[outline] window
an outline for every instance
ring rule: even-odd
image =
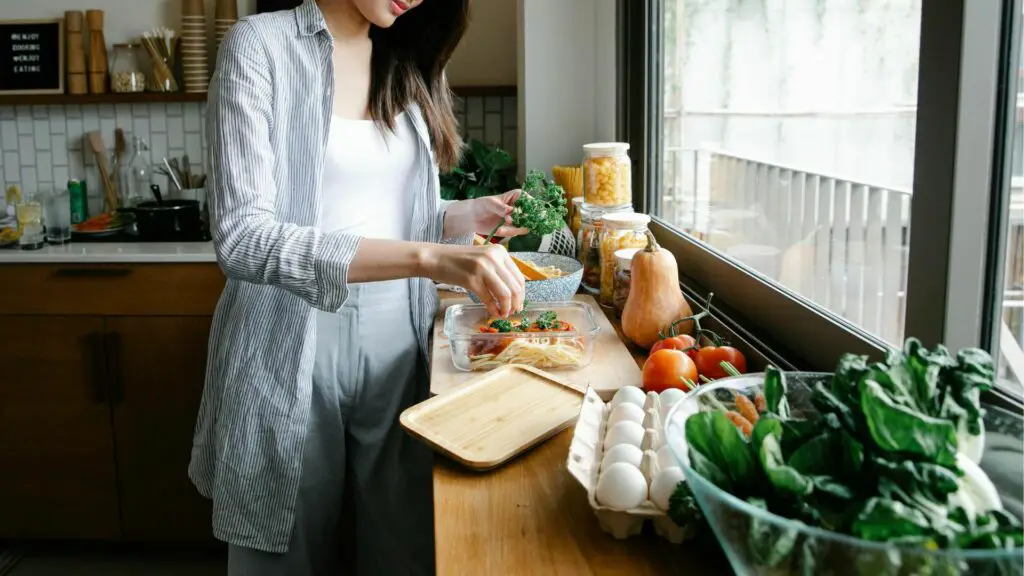
[[[1016,56],[1009,48],[1021,13],[1020,0],[1008,3],[893,1],[886,2],[788,1],[620,0],[623,130],[632,145],[641,191],[634,200],[656,219],[652,227],[661,242],[677,255],[684,283],[699,293],[714,293],[719,307],[790,353],[796,365],[828,370],[843,352],[877,354],[913,335],[929,345],[984,346],[995,352],[999,331],[977,311],[989,309],[1021,341],[1024,306],[1021,192],[1009,193],[1011,171],[1024,183],[1024,147],[1009,155],[1010,143],[1024,140],[1024,127],[1016,107]],[[1006,360],[1008,367],[1024,370],[1024,352]],[[1001,282],[998,301],[993,296],[995,279]],[[1015,92],[1001,96],[1009,84]]]
[[[995,250],[997,273],[1002,272],[1001,281],[997,281],[992,301],[993,330],[999,378],[1004,387],[1019,392],[1024,388],[1024,296],[1024,81],[1024,60],[1019,52],[1014,72],[1017,82],[1008,86],[1012,108],[1010,122],[1010,159],[1008,163],[1011,176],[996,208],[997,223],[994,227],[997,234],[1002,233],[1002,248],[997,241]],[[1024,44],[1020,39],[1021,31],[1018,26],[1018,51]]]

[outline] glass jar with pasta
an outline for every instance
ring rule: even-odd
[[[622,207],[632,203],[631,177],[631,163],[627,153],[629,149],[629,143],[595,143],[583,145],[584,157],[582,168],[585,200],[587,204],[606,207]]]
[[[646,231],[651,218],[647,215],[630,212],[603,215],[600,236],[600,284],[599,299],[602,305],[613,306],[614,302],[614,279],[617,262],[615,252],[622,249],[633,248],[645,248],[647,244]]]
[[[581,226],[577,238],[577,258],[583,265],[583,276],[581,285],[588,293],[596,295],[600,292],[601,276],[600,241],[601,220],[605,215],[623,212],[632,212],[632,207],[628,206],[623,208],[609,209],[584,203],[580,207]]]
[[[613,283],[613,303],[617,316],[621,317],[626,302],[628,298],[631,287],[631,270],[632,258],[640,250],[636,248],[620,249],[615,253],[616,267]]]

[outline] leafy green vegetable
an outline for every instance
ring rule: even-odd
[[[667,511],[669,518],[677,525],[682,527],[699,523],[703,521],[703,513],[699,507],[688,483],[684,481],[678,483],[675,490],[669,500],[669,508]]]
[[[719,486],[759,508],[808,524],[870,540],[915,547],[1014,549],[1024,547],[1024,529],[1016,518],[1000,510],[963,509],[964,478],[957,464],[960,433],[979,434],[983,428],[980,394],[992,387],[995,375],[991,356],[977,349],[965,349],[953,357],[943,345],[929,350],[916,339],[908,339],[903,349],[889,353],[884,362],[869,363],[865,356],[847,355],[841,358],[830,381],[814,384],[809,400],[819,412],[807,420],[791,416],[785,375],[773,368],[766,370],[763,388],[767,410],[754,425],[748,442],[724,415],[724,405],[690,417],[685,424],[692,468]],[[814,573],[814,544],[754,517],[750,520],[747,545],[751,556],[762,566],[799,573]],[[927,556],[903,558],[895,547],[891,558],[868,571],[875,576],[891,573],[959,574],[964,570],[959,561]]]
[[[775,434],[769,433],[763,439],[758,452],[763,469],[770,482],[777,491],[793,496],[808,496],[815,488],[810,480],[791,467],[786,464],[782,457],[781,447]]]
[[[552,233],[564,227],[567,210],[564,189],[553,181],[548,179],[542,171],[536,170],[530,170],[526,175],[521,187],[522,192],[514,204],[511,216],[512,225],[517,227],[526,228],[533,234],[537,236],[544,236]],[[488,242],[492,238],[501,224],[488,236]]]
[[[540,330],[549,330],[555,327],[559,323],[557,312],[549,310],[540,314],[538,318],[534,323],[535,327]]]
[[[789,410],[788,401],[786,398],[786,386],[784,374],[777,368],[770,366],[765,370],[764,393],[768,412],[776,414],[784,418],[789,418]]]
[[[753,484],[755,480],[755,457],[746,440],[732,422],[720,411],[699,413],[688,418],[685,425],[687,441],[690,449],[691,463],[694,459],[694,451],[698,456],[698,460],[703,459],[715,467],[726,480],[726,486],[741,486]],[[722,487],[720,483],[709,477],[708,479]]]
[[[500,318],[492,321],[488,326],[502,333],[511,332],[516,328],[513,324],[511,320],[506,318]]]
[[[956,462],[957,442],[955,425],[949,421],[938,418],[934,418],[896,404],[885,393],[879,384],[871,380],[865,380],[861,390],[861,406],[872,438],[877,446],[882,450],[893,453],[903,453],[917,455],[947,466],[954,466]]]
[[[471,140],[463,153],[460,164],[451,171],[440,175],[441,197],[446,200],[464,200],[502,194],[517,187],[516,178],[517,166],[510,154],[498,147],[491,147],[477,140]]]

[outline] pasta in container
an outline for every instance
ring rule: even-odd
[[[530,304],[526,310],[504,319],[491,318],[483,304],[459,304],[449,307],[445,315],[444,331],[450,342],[453,362],[457,369],[468,371],[486,371],[509,364],[526,365],[549,370],[583,368],[590,364],[597,335],[600,330],[590,306],[580,302]]]

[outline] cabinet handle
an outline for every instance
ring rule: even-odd
[[[99,268],[62,268],[58,269],[54,272],[54,276],[64,278],[121,278],[130,275],[132,271],[130,268],[111,268],[101,267]]]
[[[105,335],[105,342],[106,356],[109,375],[109,379],[111,386],[111,396],[114,403],[121,403],[124,399],[124,390],[121,372],[120,356],[121,350],[121,341],[120,334],[116,332],[107,332]]]
[[[89,349],[93,357],[94,367],[94,376],[95,380],[94,387],[96,402],[103,404],[108,403],[108,374],[104,335],[98,331],[90,334],[86,337]]]

